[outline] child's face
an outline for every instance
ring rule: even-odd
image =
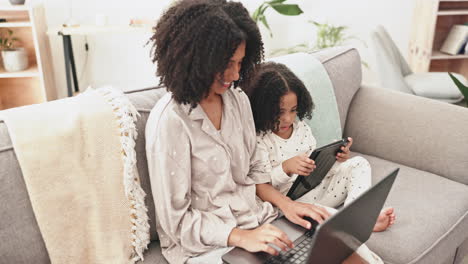
[[[281,97],[280,104],[280,115],[279,120],[280,122],[278,130],[273,133],[280,135],[285,135],[290,134],[292,130],[292,126],[296,118],[297,114],[297,95],[293,92],[289,92]]]

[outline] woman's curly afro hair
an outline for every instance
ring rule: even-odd
[[[264,133],[277,130],[279,125],[281,98],[289,92],[294,92],[297,97],[297,116],[301,121],[306,117],[310,119],[314,108],[314,104],[310,95],[304,84],[289,68],[282,64],[278,63],[268,62],[258,66],[258,70],[250,84],[246,88],[251,104],[256,129],[257,133]]]
[[[246,46],[246,53],[241,65],[240,78],[234,85],[236,86],[248,81],[251,77],[254,67],[263,60],[263,44],[259,30],[256,24],[251,18],[247,10],[241,3],[222,0],[181,0],[167,10],[162,16],[155,27],[155,32],[150,41],[153,45],[151,54],[153,63],[157,63],[157,74],[160,78],[160,84],[164,85],[171,91],[176,102],[183,104],[190,104],[193,108],[207,95],[217,73],[223,73],[227,67],[229,61],[240,44],[245,40]]]

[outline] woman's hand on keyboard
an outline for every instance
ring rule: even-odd
[[[303,154],[296,156],[282,162],[282,167],[284,172],[289,175],[296,174],[300,175],[307,176],[316,168],[314,160],[310,159],[309,158],[306,154]]]
[[[268,253],[272,255],[278,255],[279,253],[272,245],[276,246],[282,250],[285,251],[293,247],[292,241],[288,238],[286,234],[278,228],[270,224],[264,224],[254,229],[248,230],[244,229],[234,228],[231,232],[228,238],[228,246],[234,246],[239,247],[251,252],[257,252],[262,251]]]

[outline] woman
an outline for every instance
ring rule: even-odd
[[[157,62],[157,74],[169,92],[159,101],[151,112],[146,128],[147,152],[150,177],[157,218],[157,227],[163,254],[170,263],[221,263],[221,256],[235,245],[252,252],[263,251],[275,255],[279,253],[269,243],[284,250],[293,246],[286,234],[268,223],[277,217],[277,212],[269,202],[257,204],[255,197],[256,185],[268,182],[269,176],[255,158],[256,134],[249,101],[245,93],[238,88],[232,88],[249,80],[255,65],[260,63],[263,57],[263,45],[258,28],[246,9],[240,3],[221,0],[188,0],[178,2],[164,13],[157,25],[153,38],[153,62]],[[293,222],[310,229],[310,223],[302,218],[307,216],[321,222],[330,215],[322,207],[292,201],[277,191],[270,185],[266,185],[264,200],[270,200]]]

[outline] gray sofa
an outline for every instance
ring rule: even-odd
[[[374,183],[396,167],[401,167],[400,173],[386,203],[396,208],[397,222],[389,231],[373,234],[367,243],[369,247],[379,254],[386,263],[398,264],[407,263],[461,263],[463,257],[468,254],[468,160],[468,109],[393,91],[361,85],[361,64],[358,52],[351,48],[337,48],[321,51],[314,54],[324,65],[332,81],[335,91],[344,135],[352,136],[355,141],[352,150],[368,159],[372,166]],[[0,220],[0,263],[50,263],[49,258],[32,210],[22,175],[5,124],[0,121]],[[151,194],[145,152],[144,128],[149,112],[163,93],[164,89],[151,88],[127,92],[128,96],[142,115],[137,125],[140,135],[137,141],[138,168],[143,187],[147,194],[146,200],[151,220],[151,235],[152,241],[146,254],[144,263],[166,263],[160,252],[155,226],[154,202]]]

